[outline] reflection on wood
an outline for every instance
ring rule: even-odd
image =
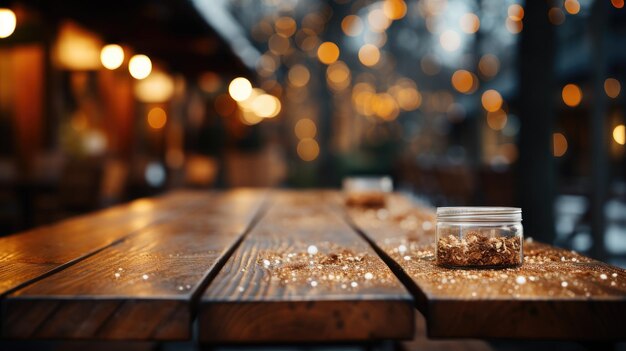
[[[349,209],[350,218],[394,263],[403,275],[408,275],[419,308],[426,316],[429,335],[436,337],[533,338],[589,339],[616,338],[626,338],[626,330],[623,326],[623,317],[626,313],[626,271],[591,259],[573,252],[526,240],[524,247],[525,261],[522,267],[497,270],[449,269],[436,266],[434,259],[434,240],[435,220],[432,210],[408,207],[408,201],[395,195],[386,209],[374,210]]]
[[[339,217],[340,207],[336,206],[336,194],[317,192],[283,192],[276,195],[268,212],[249,234],[203,295],[199,315],[200,339],[205,342],[288,342],[366,340],[408,338],[413,334],[413,307],[410,295],[370,247]]]
[[[11,294],[3,300],[3,335],[12,338],[142,339],[157,340],[186,339],[190,337],[192,298],[203,289],[205,281],[219,269],[219,264],[238,241],[259,211],[263,198],[263,192],[241,190],[232,192],[197,195],[196,200],[202,203],[167,221],[158,223],[143,229],[131,236],[61,271]]]

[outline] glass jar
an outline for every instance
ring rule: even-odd
[[[523,239],[522,214],[520,208],[504,207],[438,207],[437,212],[436,245],[436,261],[438,265],[447,267],[492,268],[514,267],[523,264]]]
[[[380,207],[384,207],[386,203],[386,195],[393,191],[393,186],[391,178],[387,176],[383,176],[379,177],[349,177],[344,179],[342,188],[346,199],[346,204],[349,206],[362,207],[369,207],[373,208]]]

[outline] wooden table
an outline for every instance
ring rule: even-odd
[[[1,337],[7,339],[116,340],[149,340],[153,341],[197,339],[200,343],[362,342],[409,339],[414,335],[415,305],[426,318],[429,335],[437,337],[536,338],[613,340],[626,338],[626,271],[574,253],[535,243],[525,243],[526,262],[522,268],[501,270],[450,270],[435,266],[432,257],[434,222],[432,209],[417,207],[401,196],[391,196],[385,209],[346,208],[338,191],[276,191],[243,189],[224,192],[178,191],[158,198],[138,200],[125,205],[0,239]]]

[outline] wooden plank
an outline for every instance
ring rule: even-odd
[[[201,292],[207,279],[214,274],[254,219],[261,207],[264,196],[263,192],[241,190],[204,196],[204,205],[181,216],[149,227],[55,274],[8,295],[3,302],[2,332],[5,337],[14,338],[137,340],[179,340],[189,338],[191,333],[192,301]]]
[[[199,312],[199,338],[205,343],[326,342],[410,338],[414,331],[414,311],[411,296],[369,245],[352,230],[338,214],[341,208],[335,205],[336,193],[308,192],[282,192],[275,195],[267,213],[248,235],[202,296]]]
[[[626,312],[626,271],[572,252],[527,240],[524,245],[525,262],[522,267],[497,270],[449,269],[436,266],[434,259],[434,245],[435,217],[432,210],[410,206],[407,199],[392,195],[386,209],[378,210],[349,209],[349,215],[356,225],[393,263],[401,275],[406,276],[410,288],[416,297],[418,309],[426,316],[429,335],[435,337],[515,338],[601,340],[626,338],[626,330],[623,323]]]
[[[204,195],[181,191],[171,193],[157,198],[141,199],[105,210],[85,215],[28,231],[0,238],[0,296],[25,285],[43,275],[59,269],[64,265],[91,254],[131,234],[156,222],[170,219],[195,206]]]

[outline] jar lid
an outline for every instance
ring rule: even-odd
[[[478,206],[476,207],[438,207],[436,212],[438,221],[440,219],[444,221],[448,220],[457,221],[488,221],[492,222],[503,221],[522,221],[522,212],[521,208],[509,207],[482,207]]]

